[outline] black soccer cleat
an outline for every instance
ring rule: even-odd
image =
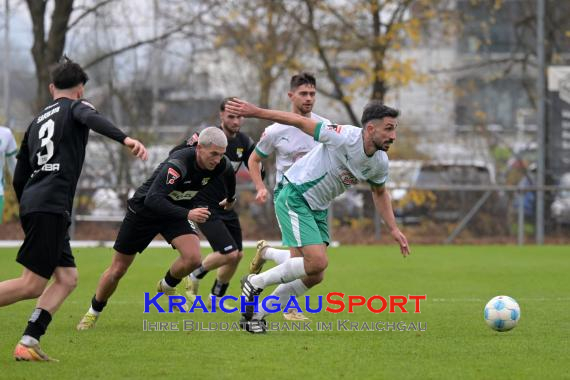
[[[252,334],[265,334],[267,331],[267,323],[265,319],[257,320],[247,320],[243,317],[240,321],[240,327],[244,330]]]
[[[249,280],[255,274],[249,274],[242,277],[241,282],[242,296],[244,296],[247,302],[254,302],[256,296],[259,296],[264,289],[253,286]],[[255,310],[255,305],[248,305],[245,307],[245,311],[242,315],[246,321],[251,321]]]

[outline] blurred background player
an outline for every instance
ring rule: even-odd
[[[275,267],[259,274],[251,274],[242,279],[242,294],[248,302],[253,302],[268,285],[285,284],[310,275],[314,284],[321,282],[328,263],[326,247],[329,243],[328,222],[328,209],[332,201],[346,190],[362,181],[368,182],[371,187],[373,201],[376,209],[386,223],[392,236],[400,246],[401,255],[406,256],[410,253],[407,240],[396,224],[389,193],[384,186],[388,176],[388,157],[386,153],[396,138],[397,119],[399,112],[376,101],[370,102],[364,109],[361,121],[364,128],[347,125],[328,125],[290,112],[262,109],[241,100],[235,99],[227,103],[227,108],[237,114],[247,117],[253,117],[296,126],[321,143],[293,165],[284,175],[284,183],[275,205],[284,245],[298,248],[304,257],[291,257]],[[254,313],[254,306],[247,305],[244,315],[244,330],[253,333],[265,333],[264,310]],[[285,304],[288,300],[282,300],[278,295],[280,304]]]
[[[194,222],[203,224],[211,215],[207,208],[193,208],[192,199],[207,188],[208,182],[224,175],[228,184],[228,199],[235,199],[235,176],[229,160],[224,155],[227,144],[226,136],[218,128],[210,127],[202,131],[196,146],[186,147],[172,151],[167,159],[160,164],[148,180],[138,188],[133,197],[129,199],[127,211],[114,245],[115,253],[110,267],[105,270],[101,277],[89,309],[77,326],[78,331],[93,328],[99,316],[138,253],[142,253],[158,233],[181,254],[172,264],[163,279],[158,282],[156,290],[170,296],[176,294],[176,287],[189,273],[200,265],[200,246]],[[232,208],[234,202],[223,199],[220,203],[220,207]]]
[[[282,181],[284,173],[298,160],[318,144],[315,139],[296,127],[275,122],[266,128],[249,160],[249,169],[252,180],[257,188],[256,201],[260,203],[266,202],[268,195],[268,191],[264,184],[261,174],[261,162],[275,152],[276,160],[276,174],[273,201],[275,202],[283,185]],[[291,77],[288,95],[291,102],[291,112],[314,120],[329,125],[330,121],[312,112],[316,99],[316,80],[314,76],[308,73],[301,73]],[[288,250],[281,250],[270,247],[263,239],[257,242],[257,251],[250,265],[250,273],[256,274],[260,272],[266,260],[273,260],[277,265],[292,257],[300,257],[302,253],[297,249],[292,247]],[[285,299],[289,296],[303,293],[312,286],[311,277],[307,277],[288,284],[280,284],[273,293]],[[288,320],[305,320],[309,318],[294,310],[284,314],[284,318]]]
[[[239,217],[235,210],[222,208],[218,205],[226,196],[226,189],[228,185],[222,177],[211,179],[206,189],[198,194],[193,201],[196,206],[206,206],[211,213],[210,218],[205,222],[197,225],[207,239],[213,251],[202,262],[199,268],[195,270],[185,279],[188,299],[193,300],[198,293],[199,283],[211,270],[217,269],[216,277],[210,291],[209,302],[214,294],[218,299],[225,295],[230,281],[236,270],[239,263],[243,256],[242,233]],[[225,154],[230,159],[233,169],[237,173],[243,164],[248,168],[248,160],[255,147],[254,141],[240,130],[243,118],[226,110],[226,103],[232,98],[225,98],[220,105],[220,123],[219,130],[223,131],[228,141],[228,145]],[[194,143],[200,134],[199,130],[191,138],[187,140],[186,145]]]
[[[78,273],[70,247],[68,231],[76,187],[85,158],[85,151],[90,129],[130,148],[133,154],[146,161],[147,153],[143,144],[127,136],[113,125],[109,120],[99,114],[91,104],[82,99],[88,76],[80,66],[65,57],[51,72],[51,83],[48,87],[54,101],[42,110],[29,126],[22,142],[13,179],[15,192],[20,204],[20,219],[25,235],[24,241],[18,252],[17,260],[24,268],[21,277],[0,282],[0,307],[23,300],[39,298],[22,337],[14,351],[14,359],[28,361],[48,361],[53,360],[41,350],[39,344],[40,337],[44,335],[53,315],[76,286]],[[54,282],[46,286],[52,277]]]
[[[0,225],[3,221],[4,199],[4,186],[5,184],[4,173],[5,166],[12,180],[13,179],[16,162],[17,145],[14,137],[10,129],[0,125]]]

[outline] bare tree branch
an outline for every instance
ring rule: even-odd
[[[137,41],[133,43],[129,44],[117,49],[112,50],[94,59],[83,66],[84,70],[99,63],[109,58],[120,54],[130,50],[135,49],[141,46],[150,44],[164,40],[168,38],[174,34],[183,30],[186,25],[181,25],[164,33],[158,36],[144,40]]]
[[[92,13],[96,12],[98,9],[112,2],[117,1],[115,0],[103,0],[98,3],[92,7],[88,8],[74,20],[68,25],[67,29],[68,31],[74,27],[83,19]]]

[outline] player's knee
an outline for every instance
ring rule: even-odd
[[[305,261],[305,269],[308,275],[317,275],[320,273],[325,271],[328,265],[328,259],[325,254],[321,257],[317,257],[313,258],[309,261]]]
[[[192,271],[197,268],[200,267],[201,263],[201,257],[198,253],[197,255],[192,254],[190,255],[186,255],[182,256],[182,263],[185,269],[189,271]]]
[[[75,289],[77,286],[78,282],[78,278],[77,274],[68,274],[70,275],[61,276],[56,279],[58,283],[66,288],[71,291]]]
[[[225,255],[226,259],[226,264],[235,265],[237,265],[240,261],[243,256],[243,253],[237,250],[235,250]]]

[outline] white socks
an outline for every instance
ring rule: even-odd
[[[267,248],[264,252],[264,259],[273,261],[279,265],[286,261],[286,260],[290,258],[290,252],[289,250],[285,250],[272,248]]]
[[[36,339],[28,335],[23,335],[20,341],[23,345],[30,347],[31,346],[33,346],[39,344],[39,341]]]
[[[271,295],[280,298],[277,300],[270,299],[272,300],[267,301],[266,305],[268,309],[273,309],[275,305],[279,304],[282,312],[290,300],[290,296],[299,296],[305,293],[308,289],[301,279],[297,279],[293,281],[285,284],[280,284],[274,291]],[[253,319],[259,320],[271,313],[269,313],[263,310],[260,303],[258,306],[258,312],[254,314]]]
[[[307,275],[304,266],[304,259],[301,257],[294,257],[286,260],[281,264],[267,271],[251,277],[251,284],[259,288],[264,288],[270,285],[287,283],[305,276]]]
[[[92,314],[93,315],[97,316],[101,313],[93,309],[93,307],[90,307],[88,313]]]

